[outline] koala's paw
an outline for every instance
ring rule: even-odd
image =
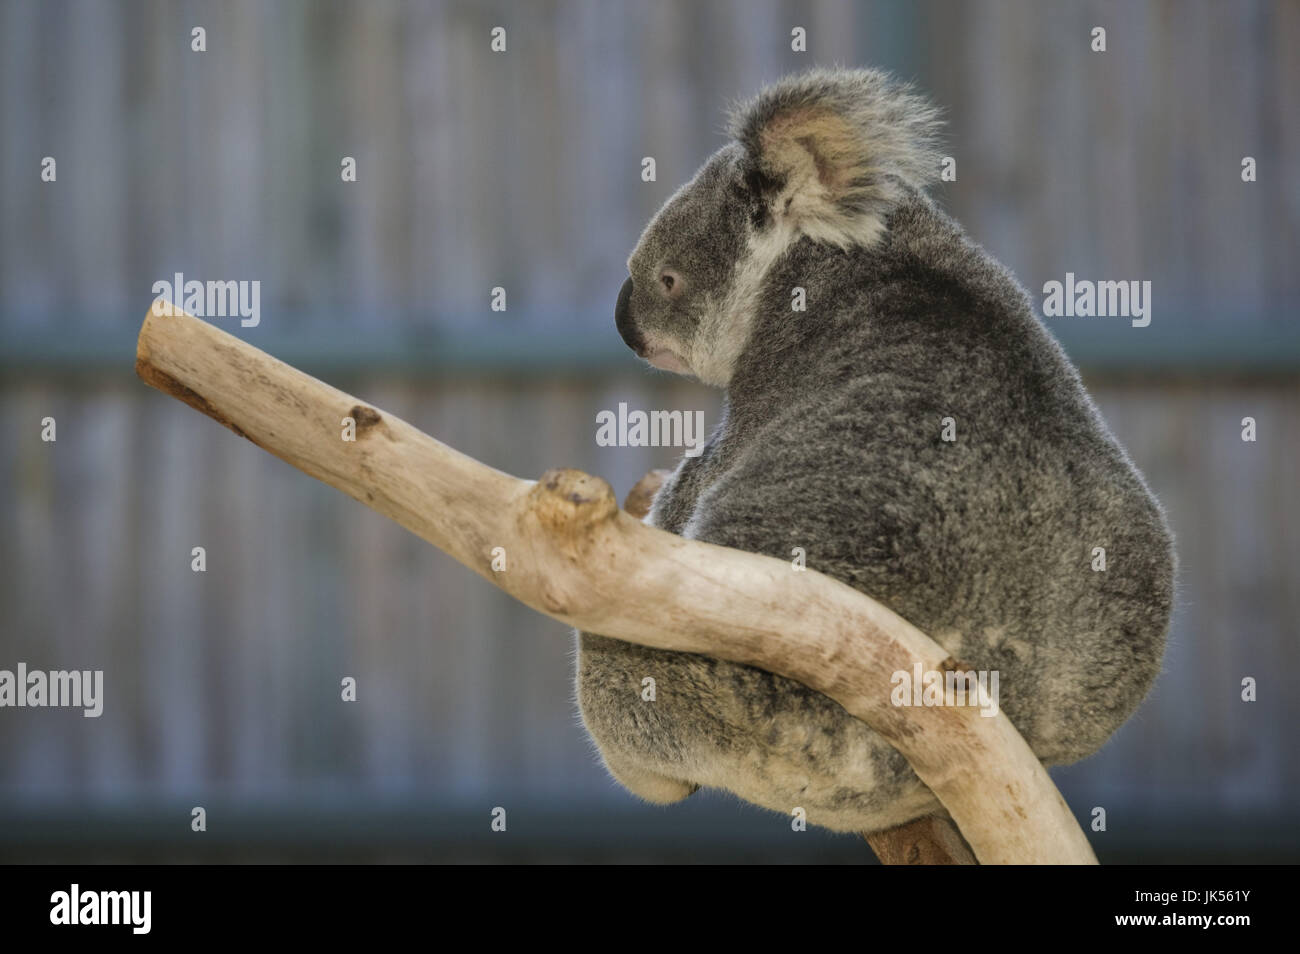
[[[629,492],[624,502],[623,509],[631,515],[639,519],[643,519],[649,514],[654,498],[667,478],[672,475],[672,471],[665,469],[653,469],[639,480]]]
[[[605,762],[607,769],[617,782],[633,794],[646,801],[657,804],[671,804],[685,799],[699,789],[699,785],[672,778],[640,767],[606,757]]]

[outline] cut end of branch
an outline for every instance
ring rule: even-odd
[[[145,347],[142,340],[137,357],[135,368],[137,375],[148,385],[179,400],[222,424],[241,437],[251,440],[242,430],[227,419],[209,402],[201,395],[149,363]]]
[[[137,341],[136,373],[146,384],[185,403],[226,427],[239,436],[258,444],[203,396],[156,365],[149,345],[157,322],[182,319],[197,320],[164,300],[158,298],[151,307],[142,325]],[[166,305],[174,317],[170,317],[162,310],[161,305]]]

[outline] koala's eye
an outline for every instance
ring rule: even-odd
[[[660,287],[665,295],[670,298],[674,298],[680,295],[684,287],[680,274],[671,269],[663,269],[659,276]]]

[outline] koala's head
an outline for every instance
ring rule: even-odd
[[[628,262],[630,276],[620,292],[615,310],[616,326],[627,345],[657,368],[693,375],[708,384],[725,387],[749,336],[752,316],[764,277],[787,249],[803,238],[841,248],[875,245],[884,231],[886,216],[908,186],[923,188],[938,172],[933,140],[938,121],[937,110],[883,73],[868,70],[814,71],[783,79],[734,111],[729,131],[734,141],[715,153],[693,178],[668,200],[643,233]]]

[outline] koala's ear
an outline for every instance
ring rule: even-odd
[[[903,184],[923,189],[940,171],[935,141],[939,120],[938,111],[921,97],[876,70],[816,70],[781,80],[732,112],[731,133],[745,150],[748,187],[756,192],[765,218],[823,242],[843,247],[874,244],[884,232],[887,214],[903,193]]]

